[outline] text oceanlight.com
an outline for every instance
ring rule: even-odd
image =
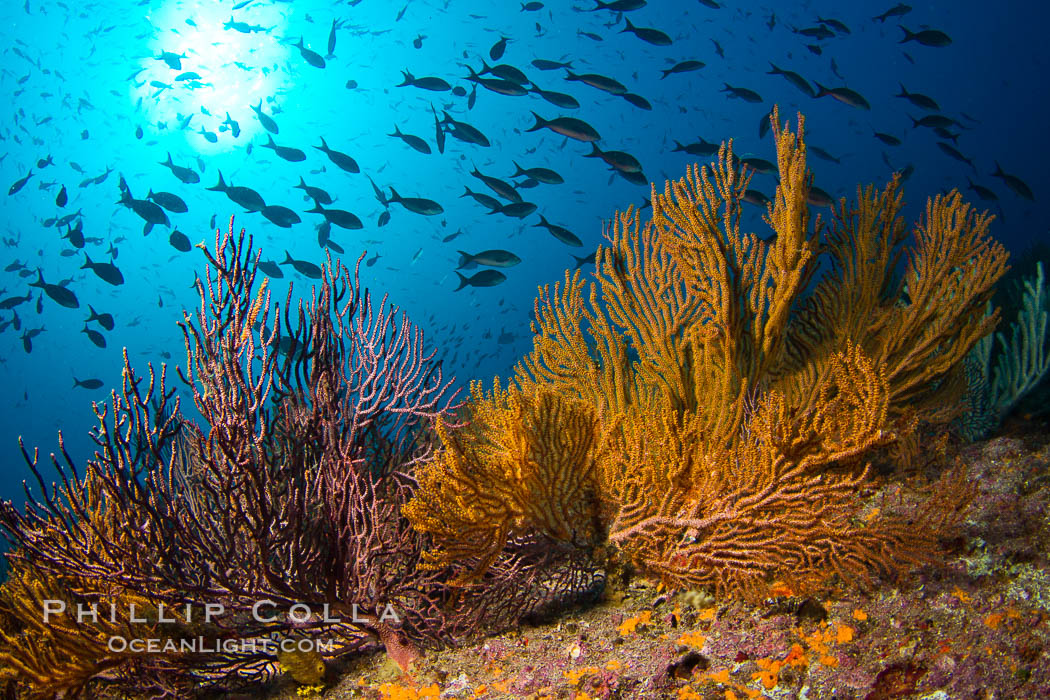
[[[129,652],[147,654],[196,653],[264,654],[272,656],[280,652],[303,652],[334,653],[336,649],[335,640],[299,639],[285,639],[278,641],[264,638],[252,639],[230,639],[220,640],[203,638],[174,640],[154,638],[142,639],[138,638],[130,639],[119,636],[111,636],[106,644],[110,652],[119,653]]]

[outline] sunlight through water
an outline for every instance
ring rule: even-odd
[[[273,95],[278,94],[288,73],[277,69],[288,57],[288,46],[280,41],[287,17],[281,9],[271,6],[255,7],[250,20],[230,15],[227,8],[211,2],[192,3],[170,2],[147,16],[157,31],[150,45],[152,53],[140,60],[141,70],[130,80],[130,92],[141,120],[142,138],[148,141],[166,131],[182,131],[188,144],[196,151],[206,155],[228,152],[250,140],[262,128],[251,107],[262,103],[263,111],[269,111]]]

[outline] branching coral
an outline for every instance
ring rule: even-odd
[[[466,582],[489,568],[511,539],[534,533],[581,546],[596,545],[598,535],[594,520],[596,467],[601,452],[599,424],[591,408],[581,401],[562,397],[550,391],[528,394],[515,387],[502,389],[498,380],[491,394],[486,396],[478,382],[473,384],[469,426],[455,431],[442,424],[437,427],[444,449],[419,473],[420,495],[403,509],[415,527],[432,534],[438,547],[427,555],[433,563],[467,565],[460,582]],[[439,502],[430,499],[438,495],[450,497]]]
[[[670,412],[659,422],[633,417],[625,433],[626,450],[614,464],[617,470],[604,479],[617,512],[609,527],[609,536],[643,571],[657,575],[673,587],[709,586],[719,593],[738,593],[750,598],[761,598],[773,578],[786,581],[798,592],[810,589],[833,571],[846,580],[866,584],[878,573],[893,573],[903,565],[923,562],[948,524],[957,522],[965,495],[956,475],[942,484],[941,494],[950,500],[943,509],[925,508],[916,523],[890,517],[862,520],[860,494],[870,487],[867,470],[859,467],[858,458],[893,439],[885,427],[888,399],[887,382],[858,350],[851,348],[831,360],[831,371],[818,391],[815,409],[798,415],[778,391],[767,392],[749,410],[740,438],[725,450],[706,443],[701,418],[689,413],[681,425]]]
[[[643,225],[633,207],[614,217],[606,246],[598,250],[593,284],[567,272],[563,283],[541,289],[535,307],[534,348],[517,367],[516,382],[523,395],[554,394],[589,407],[600,439],[590,453],[567,460],[585,473],[595,470],[598,503],[594,511],[604,538],[642,569],[674,586],[711,585],[721,591],[757,596],[774,576],[793,577],[804,588],[833,572],[862,583],[878,572],[894,573],[929,557],[938,536],[959,519],[967,498],[965,485],[953,475],[945,476],[911,525],[888,511],[861,523],[859,493],[870,481],[864,462],[876,449],[907,444],[921,421],[944,422],[951,416],[961,383],[961,359],[996,320],[981,313],[1005,267],[1006,251],[987,236],[990,216],[974,213],[956,192],[931,199],[915,232],[916,245],[906,250],[898,179],[882,190],[859,190],[856,204],[838,203],[830,224],[810,218],[803,122],[793,134],[774,111],[772,118],[781,181],[764,217],[774,234],[766,239],[741,231],[742,203],[750,175],[737,167],[729,142],[711,167],[691,168],[685,178],[652,193],[653,217]],[[491,465],[443,470],[450,457],[438,456],[418,499],[410,505],[416,525],[435,533],[440,506],[472,492],[490,494]],[[455,508],[440,525],[442,540],[474,529]],[[501,503],[536,498],[511,482],[502,482]],[[480,412],[470,430],[475,436],[496,428],[490,416]],[[507,450],[482,456],[495,463],[512,458]],[[486,538],[486,558],[501,536]],[[549,423],[549,437],[563,429]]]
[[[987,335],[978,342],[968,357],[968,411],[960,420],[959,428],[968,439],[975,440],[987,436],[1017,404],[1020,400],[1037,386],[1050,370],[1050,335],[1047,322],[1050,311],[1050,298],[1044,276],[1042,261],[1036,264],[1035,276],[1021,281],[1018,313],[1010,328],[1009,341],[1003,332]],[[991,361],[995,338],[999,341],[993,370]]]
[[[195,317],[185,316],[186,368],[181,373],[203,423],[187,420],[164,370],[139,377],[125,358],[123,385],[108,404],[97,404],[96,455],[79,470],[64,449],[55,464],[63,486],[47,488],[35,456],[25,455],[42,491],[21,511],[8,502],[0,506],[0,526],[18,551],[10,556],[56,586],[68,581],[101,593],[117,590],[144,597],[155,605],[222,606],[212,625],[200,633],[229,640],[259,641],[276,633],[331,640],[337,655],[354,652],[382,643],[404,649],[442,639],[473,624],[469,611],[451,602],[443,570],[419,566],[428,542],[400,515],[413,487],[411,464],[427,453],[417,437],[428,422],[448,412],[453,398],[419,331],[384,298],[377,308],[346,267],[329,261],[318,289],[298,307],[271,305],[265,283],[256,291],[257,254],[244,232],[230,232],[217,235],[206,278],[197,282],[201,305]],[[179,684],[228,686],[269,677],[279,671],[274,655],[265,648],[185,657],[141,668],[136,680],[154,696],[183,697]],[[313,614],[306,620],[291,614],[294,604],[308,605]],[[385,619],[377,610],[389,603],[399,619]],[[118,659],[104,651],[98,661],[112,665]],[[98,674],[94,680],[120,682],[111,674]],[[81,655],[99,651],[81,646]]]
[[[109,643],[114,640],[145,639],[160,637],[159,610],[151,598],[107,581],[38,569],[31,558],[15,557],[7,580],[0,587],[0,678],[12,681],[20,697],[40,699],[82,692],[95,681],[120,684],[123,688],[149,694],[184,693],[193,684],[188,670],[200,656],[175,650],[143,655]],[[74,555],[84,545],[96,560],[107,560],[106,543],[126,539],[121,527],[123,516],[118,506],[105,500],[99,479],[87,476],[83,485],[83,501],[91,528],[82,545],[69,538],[72,533],[55,521],[41,532],[53,546]],[[163,637],[178,640],[204,631],[180,623],[165,628]],[[79,501],[68,494],[57,503]]]

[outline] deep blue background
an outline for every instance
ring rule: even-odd
[[[893,169],[916,166],[904,190],[913,222],[927,196],[974,180],[999,194],[994,234],[1016,253],[1046,234],[1047,159],[1046,50],[1047,5],[1033,2],[918,1],[902,20],[871,21],[894,2],[757,3],[728,0],[716,11],[694,0],[654,1],[629,16],[635,25],[663,29],[675,43],[656,48],[627,33],[613,11],[589,12],[591,1],[546,0],[540,11],[523,11],[516,2],[322,2],[254,2],[232,14],[233,1],[66,3],[34,0],[0,4],[4,52],[0,86],[5,96],[0,148],[3,188],[33,169],[28,186],[11,197],[0,191],[3,239],[17,243],[0,252],[0,269],[15,260],[41,268],[48,283],[70,278],[82,308],[64,309],[45,297],[39,316],[33,302],[17,307],[24,329],[44,326],[29,355],[13,327],[0,334],[0,469],[0,496],[21,501],[20,481],[28,475],[17,449],[17,437],[50,452],[61,427],[69,449],[80,458],[90,453],[91,404],[120,382],[121,347],[143,371],[148,361],[186,362],[177,322],[197,300],[189,285],[204,259],[197,250],[181,254],[168,244],[169,230],[160,226],[144,238],[141,219],[117,202],[119,173],[139,198],[151,189],[174,192],[187,201],[191,212],[169,217],[194,242],[215,239],[208,222],[214,214],[223,230],[231,214],[253,234],[266,259],[300,258],[322,263],[315,227],[320,221],[295,185],[301,175],[366,221],[363,231],[332,230],[350,264],[363,249],[382,257],[364,275],[373,292],[389,292],[427,332],[461,382],[505,373],[528,347],[528,319],[537,285],[553,282],[601,240],[601,221],[649,192],[610,173],[599,160],[582,158],[590,146],[543,131],[528,133],[532,109],[548,118],[564,114],[584,119],[600,131],[602,148],[630,151],[661,189],[665,177],[680,177],[695,158],[671,151],[676,141],[735,139],[736,152],[774,159],[772,137],[758,140],[758,120],[777,102],[784,119],[805,111],[808,141],[839,157],[839,165],[810,157],[818,185],[835,195],[853,195],[857,183],[883,185]],[[576,95],[582,108],[562,111],[534,95],[512,98],[480,89],[472,112],[463,97],[396,86],[406,68],[417,76],[436,75],[470,90],[465,64],[477,69],[501,34],[511,38],[502,61],[521,68],[543,88]],[[577,232],[586,248],[569,248],[535,225],[538,213],[522,221],[487,212],[462,194],[464,185],[487,193],[471,168],[509,180],[514,162],[558,170],[567,182],[520,191],[551,221]],[[977,172],[941,153],[930,130],[912,128],[910,118],[924,113],[895,96],[899,83],[937,99],[944,113],[968,125],[957,145],[976,164]],[[114,288],[80,267],[84,255],[61,256],[70,246],[43,220],[82,208],[85,234],[105,241],[86,246],[94,260],[103,260],[112,241],[127,283]],[[500,287],[455,291],[457,250],[510,249],[524,260]],[[267,201],[299,211],[304,221],[287,231],[209,191],[221,169],[226,181],[256,188]],[[529,64],[535,58],[572,60],[575,70],[609,75],[652,102],[652,112]],[[868,98],[870,111],[805,96],[779,76],[766,74],[770,61],[830,87],[846,84]],[[382,186],[441,202],[445,214],[426,218],[393,206],[391,224],[377,228],[380,211],[366,174]],[[481,129],[493,143],[489,149],[450,140],[443,156],[436,152],[431,104]],[[260,100],[281,126],[277,142],[307,151],[307,161],[293,164],[276,158],[250,108]],[[148,81],[171,84],[177,73],[155,58],[162,49],[187,54],[181,70],[197,72],[211,87],[156,89]],[[82,333],[88,304],[116,315],[117,327],[100,350]],[[300,37],[323,55],[333,19],[341,20],[335,53],[323,70],[308,65],[292,45]],[[901,43],[900,25],[941,29],[955,41],[943,49]],[[816,42],[791,30],[815,26],[818,15],[846,22],[852,33]],[[343,174],[316,149],[321,137],[360,162],[362,174]],[[1031,185],[1036,202],[1023,200],[990,175],[996,162]],[[159,164],[169,150],[176,162],[202,171],[200,185],[184,185]],[[423,156],[389,135],[395,125],[430,142],[434,153]],[[30,279],[0,271],[1,296],[24,295]],[[727,99],[721,88],[726,82],[760,92],[762,105]],[[706,62],[704,70],[661,78],[661,70],[687,58]],[[230,17],[272,29],[247,35],[221,28]],[[103,379],[102,390],[70,389],[74,377]],[[239,138],[218,129],[228,110],[243,130]],[[872,137],[873,130],[895,134],[904,145],[888,148]],[[772,195],[773,177],[756,174],[752,186]],[[102,185],[77,186],[109,167],[115,170]],[[54,202],[63,184],[71,197],[63,211]],[[756,207],[746,224],[765,233]],[[280,300],[293,273],[272,286]],[[35,161],[50,154],[56,164],[39,171]],[[219,136],[211,145],[198,132],[203,127]],[[180,130],[178,119],[192,113],[189,129]],[[465,234],[447,244],[440,240],[459,229]],[[846,81],[832,74],[832,58]]]

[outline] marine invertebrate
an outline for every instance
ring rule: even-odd
[[[175,694],[185,692],[191,684],[187,671],[196,655],[175,649],[146,656],[109,643],[113,640],[157,638],[161,630],[158,607],[145,596],[113,583],[42,570],[26,559],[14,558],[7,580],[0,587],[0,678],[10,682],[20,697],[41,699],[80,693],[97,679],[119,684],[127,691],[148,694],[168,692]],[[98,558],[106,558],[105,541],[120,537],[120,509],[105,502],[99,480],[87,476],[84,486],[84,501],[95,536],[82,544]],[[79,544],[68,539],[68,533],[56,525],[43,533],[59,547],[70,547],[75,552]],[[165,637],[177,641],[205,631],[180,624],[165,627]],[[77,616],[81,610],[86,612],[82,620]]]
[[[975,213],[956,191],[930,199],[908,250],[897,177],[884,190],[858,189],[856,203],[838,202],[830,224],[810,216],[803,119],[793,134],[774,109],[771,117],[781,182],[764,218],[774,233],[766,239],[741,231],[742,203],[751,176],[734,159],[731,142],[720,149],[718,161],[652,192],[653,215],[644,225],[633,207],[615,216],[597,255],[593,284],[568,271],[562,283],[541,288],[535,307],[534,348],[516,367],[515,382],[523,395],[559,394],[563,401],[582,402],[595,422],[592,452],[567,461],[594,473],[600,541],[675,587],[711,586],[720,591],[759,597],[777,575],[803,591],[832,573],[863,583],[879,572],[894,573],[931,556],[937,537],[958,520],[968,497],[958,473],[947,474],[908,522],[888,509],[862,521],[859,492],[872,482],[864,462],[877,450],[904,449],[922,422],[948,421],[961,388],[962,358],[997,320],[981,313],[1005,267],[1006,251],[988,237],[989,215]],[[451,501],[474,485],[489,494],[487,466],[429,480],[414,503],[422,511]],[[455,509],[442,526],[446,540],[470,527]],[[414,522],[433,533],[433,522],[414,510]],[[505,485],[526,500],[535,497],[512,483]]]
[[[123,385],[106,404],[96,404],[95,457],[79,468],[63,448],[54,464],[64,485],[56,490],[45,486],[36,455],[24,453],[41,489],[22,511],[7,501],[0,506],[0,528],[18,550],[10,558],[52,579],[80,581],[103,591],[115,586],[160,605],[220,606],[209,632],[226,640],[260,642],[274,633],[333,642],[328,655],[352,653],[383,642],[405,649],[439,640],[473,623],[470,614],[450,600],[443,570],[419,566],[428,543],[399,512],[412,491],[411,464],[426,453],[420,429],[455,405],[455,395],[425,348],[421,332],[384,299],[377,306],[346,267],[328,260],[319,287],[296,306],[272,304],[265,283],[256,291],[257,254],[250,238],[233,232],[232,219],[228,233],[216,232],[215,248],[203,250],[209,264],[204,278],[196,280],[201,306],[182,321],[188,359],[179,372],[202,422],[191,421],[181,410],[181,396],[168,383],[166,366],[141,377],[124,357]],[[142,668],[141,679],[155,681],[154,696],[180,696],[175,682],[191,679],[193,686],[230,685],[270,677],[279,671],[271,649],[243,647]]]
[[[22,688],[24,696],[32,698],[52,698],[57,693],[80,690],[96,675],[119,665],[123,659],[107,657],[105,646],[108,636],[122,629],[117,625],[96,624],[83,626],[65,624],[55,620],[44,623],[45,601],[59,601],[72,608],[74,596],[67,582],[42,577],[34,570],[16,563],[0,590],[0,678]]]
[[[420,471],[418,496],[403,509],[412,524],[433,536],[437,547],[428,553],[428,560],[445,564],[460,563],[465,570],[459,582],[470,580],[484,572],[504,549],[510,539],[532,533],[583,546],[597,544],[598,534],[594,523],[596,470],[601,438],[597,419],[588,405],[550,392],[526,393],[513,386],[503,389],[497,380],[491,394],[485,394],[479,381],[473,384],[468,426],[454,431],[439,423],[438,432],[444,449]],[[448,497],[439,502],[431,499]]]
[[[1004,333],[996,333],[1001,352],[994,370],[991,388],[993,403],[997,410],[1000,418],[1009,412],[1023,396],[1038,384],[1050,369],[1050,336],[1047,322],[1050,311],[1050,297],[1045,280],[1042,263],[1038,262],[1035,277],[1023,281],[1022,307],[1019,311],[1015,323],[1011,325],[1009,344]]]
[[[595,597],[606,580],[591,551],[603,538],[597,518],[597,466],[605,433],[590,406],[546,390],[527,394],[514,385],[503,389],[497,381],[490,394],[477,381],[470,386],[473,399],[465,416],[466,426],[457,427],[439,419],[436,428],[442,447],[418,472],[419,487],[403,512],[416,529],[431,536],[433,547],[424,554],[428,566],[450,568],[456,575],[449,583],[459,589],[463,604],[472,606],[478,622],[489,628],[503,628],[526,616]]]
[[[1050,369],[1050,334],[1048,330],[1047,319],[1050,312],[1050,296],[1045,283],[1042,262],[1036,264],[1035,276],[1022,280],[1020,305],[1016,319],[1011,325],[1009,338],[1002,332],[986,335],[977,343],[968,357],[969,371],[968,413],[959,420],[962,431],[970,440],[980,439],[988,435],[1026,394],[1036,387]],[[992,358],[996,339],[998,349],[993,369]]]

